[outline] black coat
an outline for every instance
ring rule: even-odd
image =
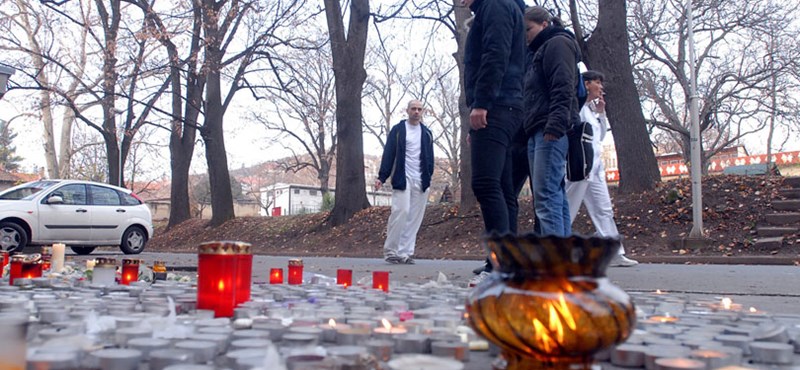
[[[551,25],[541,31],[529,46],[532,57],[531,64],[525,76],[525,113],[524,130],[529,135],[541,130],[546,134],[552,134],[558,137],[562,137],[570,126],[580,121],[576,87],[578,72],[577,64],[581,59],[580,51],[573,34],[564,28]]]
[[[475,16],[467,37],[464,57],[465,67],[465,92],[467,105],[471,108],[481,108],[490,110],[495,104],[522,109],[525,50],[525,31],[520,3],[515,0],[475,0],[470,7]]]
[[[407,186],[405,173],[406,145],[406,130],[405,125],[406,121],[402,120],[400,123],[393,126],[389,133],[382,157],[378,178],[382,184],[391,176],[392,180],[392,188],[398,190],[405,190]],[[432,133],[424,124],[420,123],[421,129],[421,145],[420,160],[421,180],[422,190],[425,191],[430,185],[434,167],[433,142]]]

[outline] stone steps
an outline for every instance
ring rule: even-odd
[[[788,188],[784,189],[779,189],[779,195],[784,198],[789,199],[800,199],[800,189]]]
[[[796,227],[790,227],[768,226],[757,227],[757,234],[759,238],[764,237],[772,237],[783,236],[793,234],[799,232],[800,228]]]
[[[764,215],[768,224],[779,226],[790,226],[800,224],[800,213],[792,212],[788,212],[786,213],[776,213]]]
[[[778,249],[782,247],[783,241],[783,236],[778,236],[776,237],[759,237],[755,242],[753,246],[762,249]]]
[[[800,211],[800,199],[793,199],[791,200],[778,200],[772,201],[772,208],[777,211],[786,211],[793,212]]]

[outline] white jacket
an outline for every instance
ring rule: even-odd
[[[603,149],[602,144],[604,138],[609,128],[608,120],[605,113],[598,113],[594,111],[595,104],[591,101],[587,101],[584,105],[580,112],[581,121],[587,122],[592,126],[593,134],[593,146],[594,158],[591,172],[587,178],[587,181],[604,181],[605,172],[603,162],[601,158]]]

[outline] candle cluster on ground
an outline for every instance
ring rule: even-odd
[[[432,282],[424,285],[391,283],[382,275],[354,283],[351,270],[339,270],[335,279],[301,279],[290,285],[283,278],[284,269],[271,269],[268,282],[252,284],[244,275],[252,272],[238,267],[225,274],[211,272],[211,288],[228,292],[225,299],[234,301],[229,315],[219,315],[218,308],[200,305],[200,280],[150,282],[131,280],[124,286],[124,263],[121,284],[95,284],[77,274],[24,278],[17,285],[0,284],[0,358],[17,360],[9,368],[78,368],[148,369],[205,368],[248,369],[484,369],[497,352],[465,325],[464,301],[470,290],[445,282]],[[774,315],[752,308],[746,309],[729,298],[692,302],[681,294],[666,292],[633,292],[638,318],[637,329],[626,343],[595,355],[595,360],[605,369],[639,368],[646,369],[791,369],[800,364],[797,336],[800,326],[800,315]],[[253,266],[238,253],[232,253],[224,262]],[[246,296],[232,287],[247,285]],[[110,261],[100,261],[94,268],[105,265]],[[69,263],[63,269],[74,269]]]

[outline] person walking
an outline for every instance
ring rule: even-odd
[[[387,235],[384,245],[384,257],[387,262],[393,264],[414,264],[414,256],[417,233],[422,222],[427,202],[432,175],[434,170],[433,139],[431,131],[422,123],[423,103],[418,100],[413,100],[408,103],[407,110],[408,118],[393,126],[389,132],[383,153],[378,178],[375,182],[375,191],[379,190],[384,182],[391,176],[392,194],[392,205],[387,227]]]
[[[581,58],[579,48],[573,34],[564,28],[561,20],[553,16],[545,9],[539,6],[534,6],[527,9],[524,15],[528,47],[532,55],[531,65],[525,75],[525,110],[524,128],[528,137],[528,155],[533,191],[535,215],[535,233],[544,236],[549,235],[565,237],[571,234],[571,224],[569,220],[569,208],[565,191],[565,171],[568,142],[566,132],[568,128],[579,121],[579,111],[576,90],[578,71],[577,65]]]
[[[524,59],[525,53],[524,30],[522,15],[524,4],[522,0],[462,0],[462,5],[469,7],[474,14],[466,41],[464,58],[465,70],[464,85],[467,105],[470,109],[470,130],[469,135],[472,177],[471,184],[481,209],[486,233],[505,234],[511,232],[510,219],[516,214],[517,198],[512,186],[512,153],[510,149],[513,135],[520,129],[522,116]],[[470,281],[470,285],[474,285],[486,278],[492,269],[488,259],[483,272]]]
[[[594,154],[592,169],[588,177],[581,181],[574,182],[566,181],[566,191],[569,207],[570,223],[574,222],[581,204],[585,205],[588,213],[596,229],[598,236],[612,238],[620,237],[615,223],[612,205],[605,177],[604,165],[601,158],[603,149],[602,142],[610,126],[605,112],[604,87],[604,75],[599,72],[590,70],[583,73],[583,78],[587,93],[587,102],[580,111],[581,120],[590,124],[593,131],[592,145]],[[624,246],[620,245],[619,254],[610,262],[610,266],[623,267],[635,266],[639,262],[625,256]]]

